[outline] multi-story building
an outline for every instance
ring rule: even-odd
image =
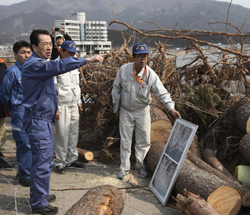
[[[111,41],[108,41],[108,31],[106,21],[86,21],[85,14],[84,12],[78,12],[75,14],[77,18],[76,20],[67,20],[69,19],[61,20],[55,20],[54,22],[54,26],[64,28],[65,30],[71,37],[75,42],[79,51],[83,53],[85,52],[88,54],[94,54],[107,53],[111,51]]]

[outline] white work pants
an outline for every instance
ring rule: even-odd
[[[58,107],[59,113],[59,119],[57,120],[56,121],[55,125],[56,129],[55,150],[56,158],[54,161],[54,166],[57,166],[62,165],[63,167],[68,166],[78,159],[77,142],[78,144],[79,122],[79,114],[78,105],[76,104],[73,106],[60,106]]]
[[[136,166],[144,167],[144,159],[151,145],[150,142],[151,120],[150,115],[150,108],[148,105],[145,109],[141,109],[134,111],[127,111],[121,107],[120,112],[120,121],[119,125],[120,135],[120,155],[121,161],[120,170],[130,170],[130,162],[131,148],[133,133],[134,128],[135,130],[135,148]]]

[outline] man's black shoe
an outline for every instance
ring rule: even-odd
[[[30,187],[31,186],[30,181],[29,179],[23,179],[19,177],[18,180],[19,178],[19,184],[23,186],[24,187]]]
[[[42,208],[36,209],[32,209],[32,214],[36,214],[49,215],[57,214],[58,210],[58,208],[56,207],[54,207],[49,204],[48,205]]]
[[[84,165],[80,162],[76,160],[77,161],[75,161],[69,166],[67,167],[81,168],[85,168],[85,165]]]
[[[56,200],[56,196],[53,194],[49,195],[47,195],[46,199],[48,202],[49,203],[54,202]]]
[[[65,167],[58,165],[60,166],[56,166],[54,169],[55,172],[59,174],[65,174]]]
[[[0,168],[14,168],[14,166],[15,165],[11,164],[4,159],[4,157],[0,156]]]

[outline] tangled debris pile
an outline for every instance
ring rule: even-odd
[[[236,166],[242,164],[250,164],[250,157],[248,152],[250,136],[247,134],[250,130],[249,85],[248,77],[250,69],[249,55],[243,52],[243,41],[239,50],[232,44],[232,36],[250,36],[239,33],[234,35],[224,34],[230,36],[227,43],[231,43],[231,49],[211,44],[217,51],[215,59],[205,53],[199,44],[211,45],[207,42],[199,41],[189,36],[180,36],[195,42],[183,51],[171,56],[168,52],[166,43],[156,43],[148,58],[148,64],[158,75],[166,88],[171,94],[173,99],[176,103],[176,108],[181,114],[183,118],[199,126],[196,139],[191,147],[196,148],[194,154],[191,150],[185,161],[174,188],[177,194],[183,194],[185,187],[206,199],[220,186],[232,187],[237,190],[232,205],[235,215],[240,210],[241,204],[238,196],[242,197],[242,206],[249,206],[248,196],[250,195],[249,189],[236,180],[232,175]],[[81,87],[84,99],[85,112],[81,115],[81,127],[79,144],[83,147],[92,147],[101,151],[100,156],[107,161],[114,156],[113,152],[119,147],[119,133],[118,114],[113,114],[113,108],[111,95],[112,85],[116,75],[121,65],[132,61],[132,55],[129,50],[126,40],[121,49],[107,55],[102,65],[88,65],[82,68],[82,83]],[[159,143],[155,138],[150,149],[156,152],[149,154],[155,157],[147,160],[156,160],[155,156],[159,158],[166,142]],[[192,52],[193,58],[185,65],[178,67],[176,61],[179,56]],[[210,150],[217,162],[214,166],[205,159],[210,156],[204,154],[205,150]],[[158,107],[168,118],[170,122],[174,123],[167,111],[160,102],[156,101]],[[145,36],[160,36],[144,33],[116,20],[114,22],[126,25],[130,29],[138,32]],[[225,187],[225,196],[230,197],[230,189]],[[159,35],[164,39],[170,36]],[[227,170],[226,174],[222,169]],[[241,161],[243,156],[245,160]]]
[[[150,66],[159,76],[163,84],[171,94],[176,103],[176,107],[184,119],[199,125],[198,134],[198,139],[201,147],[208,147],[218,151],[221,160],[225,158],[235,161],[234,165],[239,164],[241,159],[236,159],[239,155],[238,144],[243,134],[234,122],[234,113],[240,106],[248,103],[248,95],[249,83],[247,79],[250,63],[246,58],[239,55],[229,56],[225,53],[218,54],[218,60],[213,62],[213,66],[210,65],[209,59],[198,44],[191,45],[183,52],[177,54],[171,58],[167,55],[166,44],[158,43],[151,53],[148,60]],[[82,79],[81,88],[84,99],[83,106],[85,110],[81,116],[80,144],[82,148],[89,146],[98,149],[112,149],[112,145],[116,143],[113,148],[117,148],[119,145],[118,115],[113,114],[113,108],[111,94],[113,81],[121,65],[132,61],[132,55],[129,51],[125,43],[120,50],[108,54],[102,64],[91,64],[82,67]],[[193,57],[187,65],[176,68],[176,58],[180,55],[191,51],[192,50],[198,50],[198,54]],[[236,92],[231,92],[231,86],[236,87]],[[243,87],[243,91],[239,92],[239,86]]]

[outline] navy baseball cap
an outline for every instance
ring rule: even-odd
[[[76,45],[74,41],[72,41],[66,40],[68,41],[64,41],[61,46],[61,49],[65,49],[69,51],[70,52],[80,52],[76,49]]]
[[[145,54],[143,53],[149,54],[150,52],[148,50],[148,46],[144,43],[138,43],[134,45],[132,51],[133,54]]]

